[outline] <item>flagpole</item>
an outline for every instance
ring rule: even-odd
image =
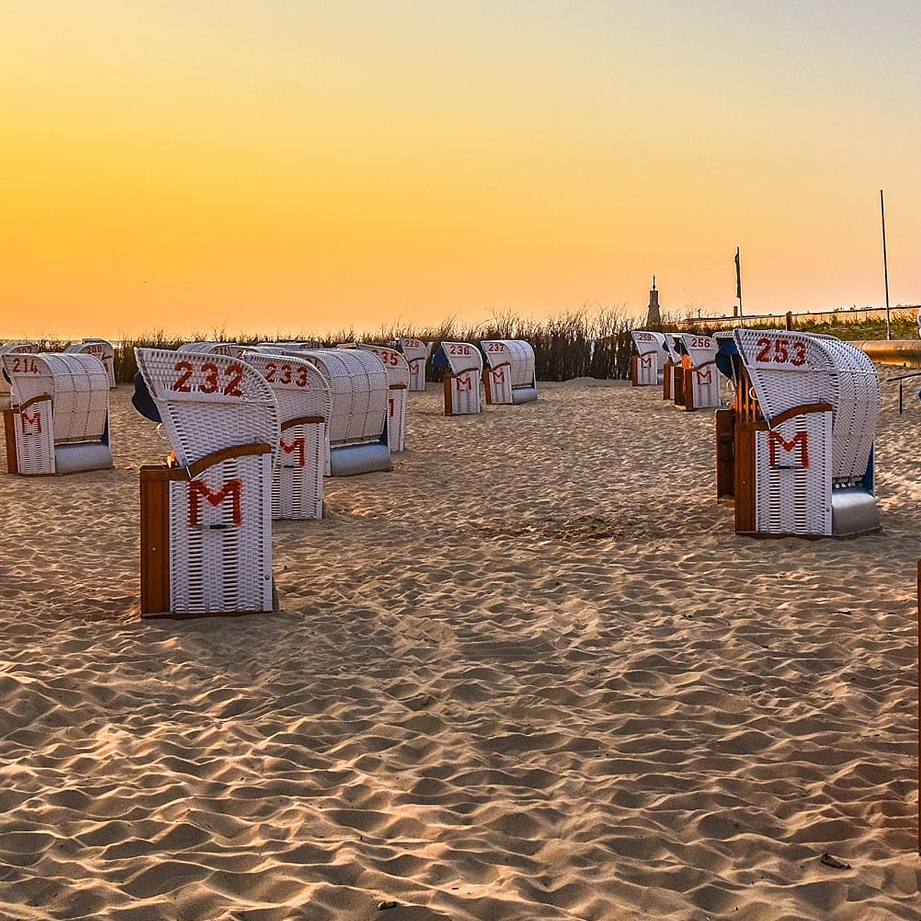
[[[740,264],[740,248],[737,246],[734,259],[736,271],[737,289],[736,296],[738,300],[738,317],[741,318],[743,314],[742,303],[741,271]]]
[[[884,202],[884,194],[881,188],[880,193],[881,216],[882,228],[882,240],[884,267],[885,295],[886,319],[887,340],[892,340],[892,330],[890,316],[889,285],[888,280],[888,272]]]

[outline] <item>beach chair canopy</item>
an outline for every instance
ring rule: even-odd
[[[384,365],[380,358],[372,352],[355,349],[319,349],[303,351],[304,357],[316,365],[327,381],[331,395],[330,440],[333,446],[380,440],[387,430],[387,418],[389,383]]]
[[[863,351],[834,337],[787,331],[736,329],[734,335],[736,346],[751,380],[763,415],[768,425],[785,411],[808,404],[827,403],[832,406],[832,477],[837,481],[860,481],[866,473],[872,452],[880,401],[880,390],[878,374],[870,359]]]
[[[526,340],[483,340],[480,344],[484,354],[486,362],[490,368],[495,369],[507,364],[510,371],[512,388],[531,387],[535,386],[535,356],[533,348]]]
[[[185,353],[188,352],[199,354],[211,354],[222,355],[239,358],[242,354],[244,347],[237,343],[230,342],[208,341],[198,341],[180,345],[177,351]]]
[[[356,347],[361,350],[372,352],[381,360],[386,372],[390,388],[408,388],[410,383],[410,370],[408,362],[404,354],[397,349],[392,347],[370,343],[357,343]]]
[[[0,358],[5,354],[33,354],[39,351],[38,343],[30,341],[8,343],[0,346]],[[0,365],[0,394],[10,394],[10,379],[2,365]]]
[[[279,435],[278,403],[269,384],[256,369],[238,358],[220,354],[138,348],[135,352],[140,376],[148,394],[136,393],[135,407],[149,417],[151,400],[166,432],[179,466],[188,467],[210,454],[233,446],[253,444],[267,444],[273,453],[277,450]]]
[[[659,369],[669,357],[665,344],[665,334],[657,331],[633,330],[631,335],[637,354],[642,357],[653,353],[657,357]]]
[[[328,424],[331,414],[331,395],[327,381],[317,366],[292,350],[288,352],[270,351],[267,346],[257,350],[245,349],[242,359],[261,374],[274,392],[278,405],[279,421],[282,427],[296,419],[306,417],[318,417]]]
[[[26,354],[8,352],[2,356],[3,369],[12,385],[11,399],[14,407],[24,407],[42,400],[50,400],[51,404],[55,444],[98,442],[107,437],[108,419],[108,379],[102,362],[93,354],[53,353]]]
[[[437,368],[448,369],[455,375],[459,375],[469,371],[482,372],[483,364],[482,354],[476,344],[465,342],[442,341],[432,356],[432,365]]]
[[[408,362],[421,361],[425,362],[431,352],[432,344],[416,338],[406,337],[401,337],[397,342],[395,347],[404,355]]]
[[[100,338],[85,338],[78,342],[72,343],[65,348],[65,352],[91,354],[96,355],[102,362],[106,370],[110,389],[116,386],[114,367],[114,360],[115,350],[111,342]]]

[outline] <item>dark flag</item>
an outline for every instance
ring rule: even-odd
[[[736,297],[740,300],[742,296],[741,281],[740,258],[740,252],[739,247],[737,247],[734,259],[735,264],[737,285]]]

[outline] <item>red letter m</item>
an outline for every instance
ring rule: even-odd
[[[808,432],[798,432],[790,441],[786,441],[778,432],[773,430],[768,432],[769,458],[770,467],[796,467],[809,468],[808,440]],[[800,463],[777,464],[778,445],[787,453],[792,453],[798,444],[800,449]]]
[[[705,383],[709,384],[712,380],[712,372],[709,367],[705,370],[695,369],[698,381],[701,384]]]
[[[296,462],[291,466],[302,467],[305,465],[305,438],[302,436],[295,439],[290,443],[286,442],[284,439],[280,439],[280,447],[285,454],[296,454]]]
[[[42,434],[42,416],[41,411],[36,410],[32,415],[25,411],[20,412],[23,430],[24,432],[27,425],[33,427],[33,434]]]
[[[472,391],[472,378],[468,375],[466,376],[458,376],[455,378],[456,382],[457,391]]]
[[[214,507],[218,507],[229,495],[232,499],[233,524],[240,526],[242,522],[241,504],[242,490],[242,479],[233,479],[226,482],[218,492],[212,492],[206,483],[196,480],[189,483],[189,526],[194,527],[199,526],[200,510],[199,498],[203,498]]]

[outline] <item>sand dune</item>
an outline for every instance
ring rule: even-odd
[[[114,470],[45,480],[0,476],[4,525],[0,542],[0,917],[154,919],[485,921],[732,918],[738,921],[918,919],[921,866],[916,847],[917,778],[916,561],[921,554],[920,405],[912,400],[898,416],[895,385],[885,387],[876,463],[883,533],[853,541],[748,540],[733,535],[731,509],[715,503],[713,414],[676,412],[651,388],[583,380],[543,387],[535,405],[489,408],[480,417],[443,417],[439,387],[412,396],[406,445],[392,472],[327,482],[328,517],[320,522],[277,522],[274,537],[278,614],[149,623],[138,618],[138,465],[158,461],[168,447],[130,406],[126,386],[112,392]]]

